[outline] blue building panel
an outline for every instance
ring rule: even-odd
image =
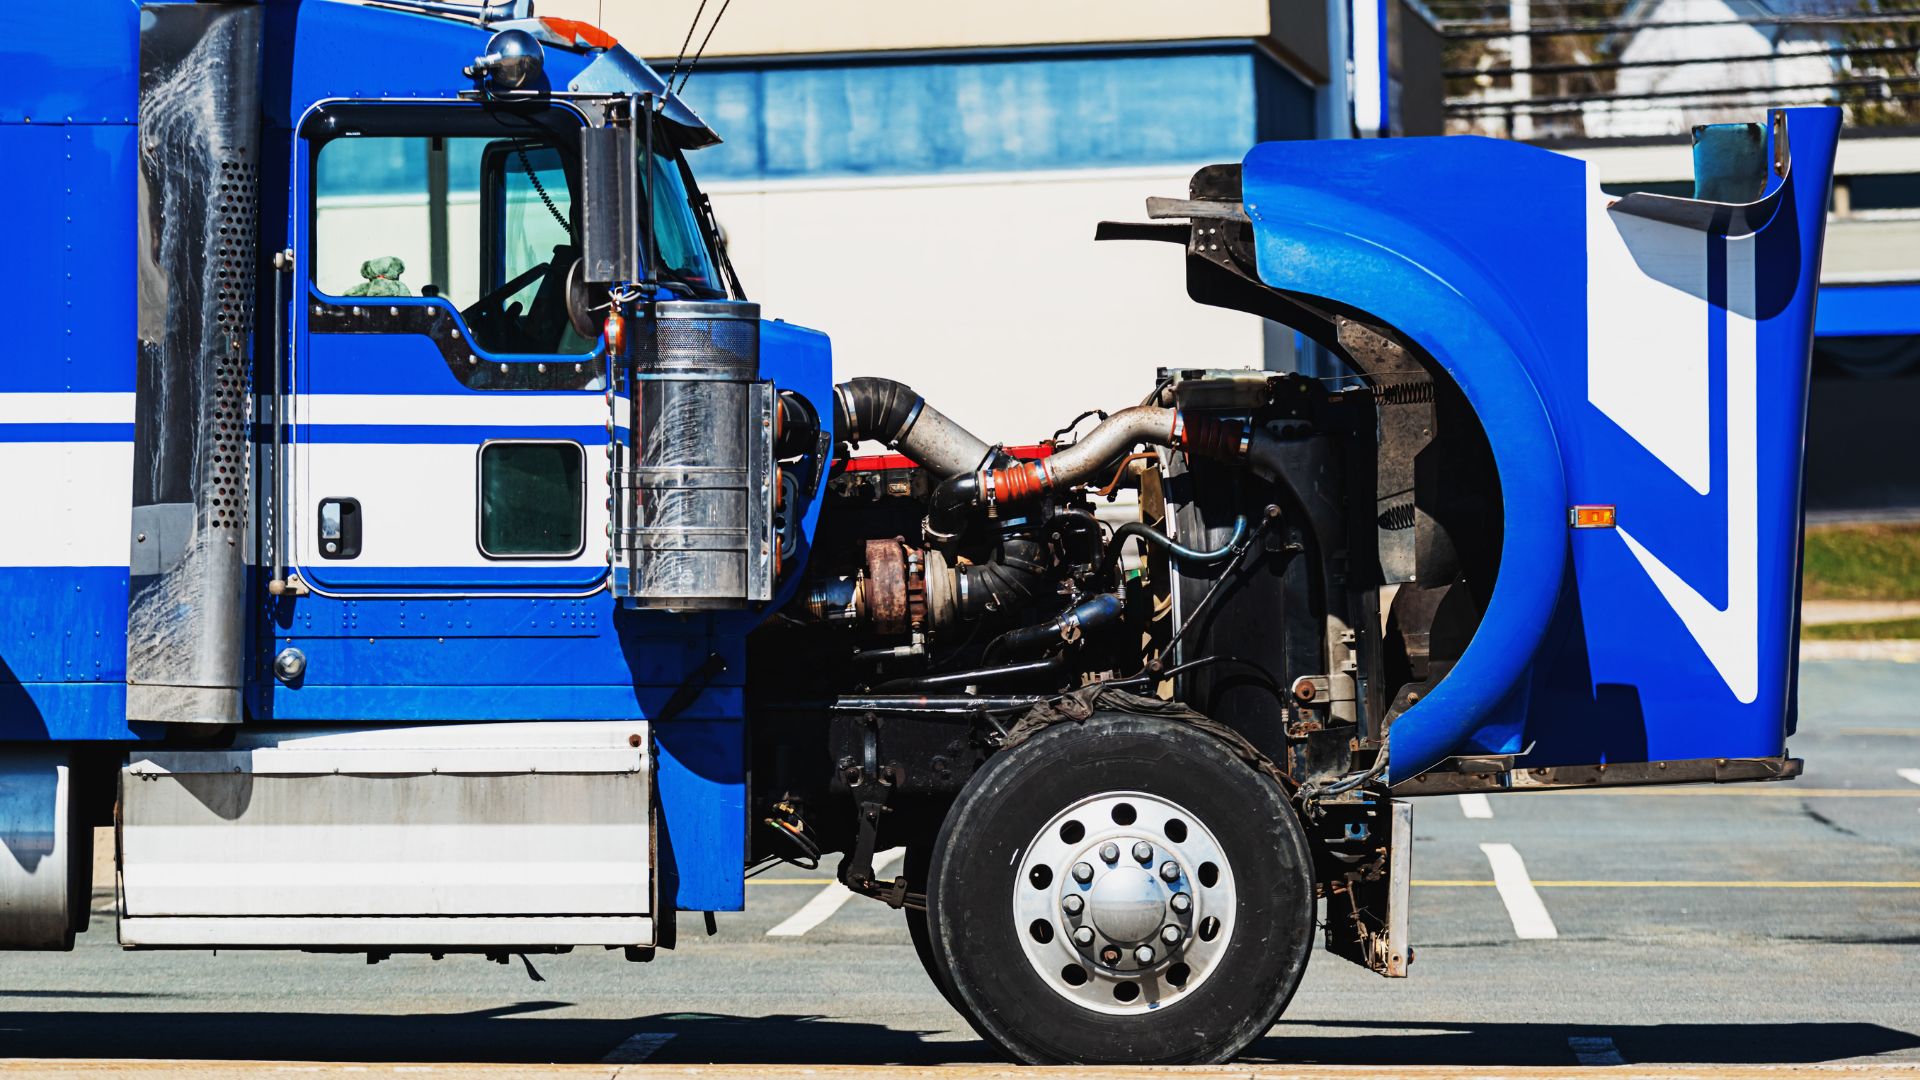
[[[688,85],[687,99],[727,140],[694,156],[694,166],[709,180],[761,180],[1147,166],[1235,159],[1259,139],[1312,137],[1312,89],[1250,46],[1181,50],[1104,51],[1072,55],[978,57],[704,67]]]
[[[1920,282],[1892,282],[1886,283],[1840,285],[1830,284],[1821,286],[1816,317],[1816,333],[1819,337],[1910,336],[1920,335]]]

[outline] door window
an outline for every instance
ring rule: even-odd
[[[484,443],[479,454],[479,547],[489,558],[569,558],[582,551],[584,536],[584,450],[580,443],[556,440],[498,441]]]
[[[441,297],[460,310],[477,345],[492,352],[518,354],[582,354],[592,351],[596,342],[576,332],[566,310],[567,275],[576,259],[574,179],[578,174],[576,149],[546,134],[511,138],[471,135],[343,135],[321,143],[315,166],[312,264],[314,283],[322,293],[340,297]]]

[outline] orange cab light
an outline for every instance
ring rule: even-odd
[[[625,320],[616,309],[609,312],[603,324],[603,335],[607,344],[607,351],[610,358],[624,355]]]
[[[611,49],[618,44],[617,39],[603,29],[585,21],[553,17],[543,17],[538,20],[547,31],[562,40],[576,46],[591,49]]]
[[[1576,529],[1589,528],[1613,528],[1616,524],[1616,509],[1614,505],[1576,505],[1571,508],[1570,517],[1571,526]]]

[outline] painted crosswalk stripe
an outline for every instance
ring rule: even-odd
[[[676,1036],[672,1033],[643,1033],[631,1035],[601,1059],[601,1063],[616,1064],[640,1063],[647,1060],[656,1052]]]
[[[1567,1042],[1579,1065],[1586,1066],[1613,1066],[1624,1065],[1625,1061],[1619,1052],[1611,1038],[1602,1036],[1574,1036],[1568,1038]]]
[[[1902,768],[1897,770],[1898,774],[1903,778],[1917,785],[1920,785],[1920,768]]]
[[[1491,819],[1493,815],[1489,799],[1484,793],[1471,792],[1458,795],[1460,807],[1465,817],[1472,819]]]
[[[766,936],[800,936],[822,923],[855,895],[837,881],[828,885],[815,895],[797,912],[768,931]],[[876,876],[884,875],[890,866],[900,860],[905,854],[905,848],[894,848],[875,854],[873,861]]]
[[[1506,907],[1517,936],[1523,939],[1550,939],[1558,937],[1557,930],[1530,878],[1520,855],[1512,845],[1504,843],[1481,843],[1480,847],[1490,862],[1497,891]]]

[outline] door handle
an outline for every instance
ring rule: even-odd
[[[319,503],[319,522],[318,537],[321,556],[326,559],[338,560],[355,558],[360,554],[362,542],[362,514],[359,500],[352,498],[326,498]]]

